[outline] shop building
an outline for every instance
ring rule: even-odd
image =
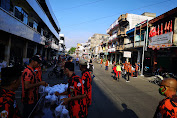
[[[136,24],[148,19],[153,19],[155,16],[155,14],[145,13],[141,15],[131,14],[125,13],[127,14],[124,14],[120,15],[118,19],[108,28],[107,33],[108,34],[110,35],[110,39],[108,45],[109,43],[109,50],[111,50],[111,54],[110,52],[109,54],[112,59],[110,60],[115,60],[115,61],[120,63],[125,61],[126,59],[127,58],[123,58],[123,51],[132,51],[129,49],[133,47],[131,39],[128,37],[127,36],[126,32],[135,27]],[[113,55],[115,56],[112,56]]]
[[[23,59],[30,58],[35,54],[38,53],[45,57],[49,59],[54,55],[56,54],[59,49],[59,36],[60,28],[57,20],[52,10],[48,0],[0,0],[0,32],[1,36],[0,43],[0,57],[1,59],[6,61],[9,66],[9,63],[13,64],[14,63],[23,63]]]
[[[129,51],[132,48],[133,52],[132,56],[134,57],[131,61],[132,63],[136,63],[136,62],[140,63],[142,70],[145,66],[149,67],[151,72],[155,72],[158,68],[163,68],[163,70],[167,72],[171,72],[175,74],[177,73],[176,69],[175,69],[177,64],[176,59],[177,61],[177,49],[176,45],[177,39],[176,33],[177,34],[176,30],[177,28],[177,18],[176,20],[177,14],[177,8],[175,8],[161,15],[150,20],[147,20],[143,22],[136,25],[136,27],[128,31],[127,30],[127,35],[129,38],[129,40],[132,40],[132,45],[130,49],[129,47]]]

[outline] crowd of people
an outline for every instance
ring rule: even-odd
[[[34,55],[26,66],[25,68],[19,65],[16,65],[12,67],[8,67],[2,68],[1,76],[2,82],[1,80],[0,93],[0,117],[5,118],[27,118],[30,114],[37,103],[40,97],[39,90],[39,85],[48,86],[48,82],[42,81],[42,71],[41,66],[42,60],[40,55]],[[91,86],[92,80],[90,71],[88,68],[88,61],[83,59],[79,60],[79,65],[80,69],[82,72],[82,77],[79,77],[79,76],[75,74],[74,69],[75,64],[73,62],[72,57],[68,57],[63,58],[59,57],[59,60],[55,61],[54,60],[55,64],[59,63],[61,67],[61,71],[68,77],[68,90],[63,93],[57,93],[57,92],[54,94],[58,96],[63,95],[68,95],[68,98],[63,99],[63,105],[67,105],[68,107],[70,118],[86,118],[88,114],[88,109],[91,104],[92,100],[92,84]],[[15,92],[18,88],[22,83],[22,95],[21,100],[23,104],[23,114],[20,114],[15,97]]]
[[[121,76],[125,79],[126,79],[126,82],[130,82],[130,76],[133,75],[133,77],[137,77],[138,76],[139,64],[137,63],[136,62],[134,67],[133,68],[131,63],[130,65],[130,62],[125,61],[125,63],[119,64],[121,63],[116,63],[114,60],[112,63],[112,77],[119,81],[119,80]],[[105,62],[105,70],[108,71],[108,68],[110,64],[109,65],[109,61],[108,58]],[[100,61],[100,66],[102,69],[103,62],[103,58],[101,58]]]
[[[48,83],[42,80],[42,71],[41,66],[42,60],[40,55],[34,55],[30,60],[28,64],[25,69],[21,65],[16,65],[12,67],[6,67],[1,69],[1,80],[2,78],[0,89],[0,116],[3,118],[23,118],[21,117],[27,118],[38,101],[40,97],[39,91],[39,85],[48,86]],[[88,61],[84,59],[75,59],[78,61],[79,67],[82,73],[81,77],[75,74],[75,65],[71,56],[67,58],[64,58],[54,62],[61,64],[60,65],[63,72],[68,78],[68,90],[62,93],[55,92],[56,96],[64,95],[68,95],[68,98],[64,98],[62,105],[67,105],[68,107],[70,118],[86,118],[88,115],[88,109],[92,102],[92,82],[93,66],[92,69],[92,73],[90,68],[92,64],[92,60]],[[177,118],[177,97],[176,93],[177,87],[177,80],[173,78],[167,78],[161,82],[159,89],[159,93],[165,97],[159,104],[154,115],[154,118]],[[130,82],[129,77],[132,72],[132,66],[128,61],[122,64],[113,62],[112,66],[113,74],[118,81],[122,75],[120,74],[125,72],[125,79]],[[20,114],[15,97],[15,92],[18,88],[22,83],[22,101],[24,108],[22,114]],[[135,65],[134,77],[138,75],[138,64]],[[107,72],[109,64],[109,60],[106,60],[105,65],[105,69]],[[101,68],[102,66],[103,62],[102,58],[100,62]]]

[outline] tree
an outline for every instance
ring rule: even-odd
[[[73,54],[75,52],[76,48],[75,47],[71,47],[69,51],[68,52],[69,54]]]

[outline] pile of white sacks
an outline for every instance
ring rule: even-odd
[[[44,92],[48,94],[45,97],[45,102],[50,104],[53,105],[57,104],[58,105],[55,109],[55,115],[56,117],[65,118],[70,118],[69,116],[69,112],[63,104],[62,106],[63,101],[62,100],[63,98],[67,98],[69,96],[65,95],[57,96],[56,97],[55,92],[63,93],[63,92],[67,91],[68,88],[68,84],[58,84],[51,87],[49,86],[46,87],[42,86],[39,87],[39,93],[44,93]]]

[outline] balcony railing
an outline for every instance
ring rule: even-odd
[[[127,14],[123,14],[119,16],[121,17],[118,18],[118,21],[120,25],[125,27],[126,26],[130,23],[127,21]]]
[[[59,41],[59,35],[54,28],[46,14],[43,10],[39,3],[35,0],[26,0],[33,9],[43,21],[48,27],[51,31],[56,37]]]
[[[115,48],[112,48],[108,49],[108,52],[115,52],[117,50]]]
[[[117,48],[118,51],[123,51],[124,49],[124,45],[118,45]]]
[[[25,24],[20,20],[12,15],[11,14],[0,7],[0,30],[2,30],[6,32],[8,32],[12,34],[16,35],[20,37],[22,37],[35,42],[41,44],[45,45],[45,43],[46,37],[43,36],[38,32],[29,26]]]
[[[113,29],[118,26],[119,23],[117,19],[113,24],[111,24],[109,28],[107,30],[107,34]]]
[[[124,44],[124,48],[128,49],[129,48],[133,48],[133,43],[128,43],[130,44]]]
[[[59,45],[57,45],[54,43],[52,43],[51,46],[52,49],[59,50]]]
[[[109,36],[109,40],[112,40],[117,38],[117,33],[116,33],[110,37]]]
[[[138,41],[140,42],[135,42],[134,47],[143,47],[145,42],[143,41]]]

